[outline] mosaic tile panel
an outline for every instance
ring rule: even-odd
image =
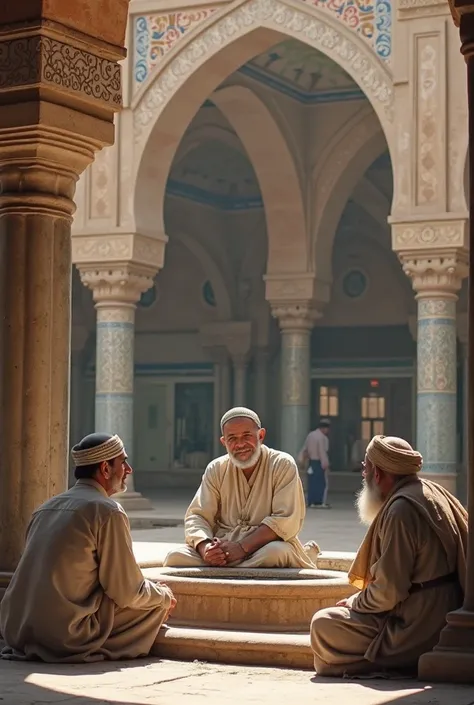
[[[456,473],[456,395],[439,393],[435,394],[427,393],[418,393],[417,402],[417,416],[418,420],[417,437],[417,448],[422,453],[424,461],[423,468],[424,472]]]
[[[133,394],[104,394],[96,393],[95,406],[95,426],[97,432],[104,432],[112,434],[118,434],[124,443],[127,454],[131,459],[133,456]]]
[[[417,376],[417,446],[424,459],[423,471],[435,473],[456,473],[456,387],[457,383],[455,302],[449,299],[420,299],[418,305]]]
[[[153,68],[158,64],[160,60],[186,33],[209,17],[216,8],[203,8],[190,11],[179,11],[156,15],[139,16],[134,18],[134,84],[136,89],[145,82]]]
[[[134,325],[130,323],[114,322],[97,322],[97,357],[96,366],[97,370],[96,383],[97,393],[129,393],[133,391],[133,366],[134,344]]]

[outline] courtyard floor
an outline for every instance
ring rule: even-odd
[[[474,686],[427,685],[413,681],[388,681],[380,680],[350,681],[322,679],[307,671],[215,665],[197,662],[191,663],[149,660],[81,666],[56,666],[48,664],[0,662],[0,702],[11,705],[195,705],[204,702],[208,705],[235,705],[239,703],[265,705],[381,705],[472,705],[474,701]]]

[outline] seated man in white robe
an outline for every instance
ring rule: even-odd
[[[364,484],[358,499],[359,516],[370,527],[348,574],[349,582],[360,591],[333,607],[319,610],[312,619],[311,641],[317,675],[332,676],[372,673],[387,669],[416,671],[418,658],[436,645],[446,621],[446,614],[461,607],[465,582],[468,528],[467,513],[457,499],[441,486],[418,476],[422,466],[422,457],[405,440],[395,437],[375,436],[367,447],[363,468]]]
[[[25,550],[0,605],[0,632],[6,644],[0,656],[9,659],[70,663],[89,662],[107,659],[131,659],[148,655],[162,625],[176,602],[169,587],[155,584],[145,579],[134,557],[128,517],[120,505],[110,496],[126,490],[126,478],[132,471],[122,442],[118,436],[97,433],[86,436],[72,451],[77,482],[71,489],[47,501],[34,512],[27,531]]]
[[[305,498],[295,459],[286,453],[268,448],[263,444],[265,433],[257,414],[249,409],[238,407],[226,412],[221,421],[222,443],[228,453],[210,463],[205,472],[200,486],[186,513],[185,520],[185,532],[186,546],[170,552],[165,559],[164,565],[174,567],[224,566],[252,568],[314,568],[319,550],[314,541],[304,547],[298,538],[305,516]]]

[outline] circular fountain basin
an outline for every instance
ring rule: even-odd
[[[344,573],[329,570],[210,568],[178,568],[147,569],[143,571],[146,576],[170,586],[177,599],[177,604],[169,621],[170,625],[245,631],[286,632],[308,632],[312,616],[319,609],[335,605],[337,601],[349,596],[355,592]]]

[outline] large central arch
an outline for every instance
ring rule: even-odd
[[[178,146],[191,120],[206,98],[231,74],[244,63],[284,39],[291,37],[306,43],[331,58],[351,76],[365,93],[378,117],[389,147],[392,141],[393,99],[392,77],[388,68],[356,34],[325,10],[290,0],[240,0],[213,13],[204,23],[188,33],[166,56],[136,97],[132,106],[134,113],[134,168],[136,173],[134,206],[135,226],[139,232],[160,237],[164,233],[163,204],[167,178]],[[153,181],[154,197],[143,187],[144,179]]]

